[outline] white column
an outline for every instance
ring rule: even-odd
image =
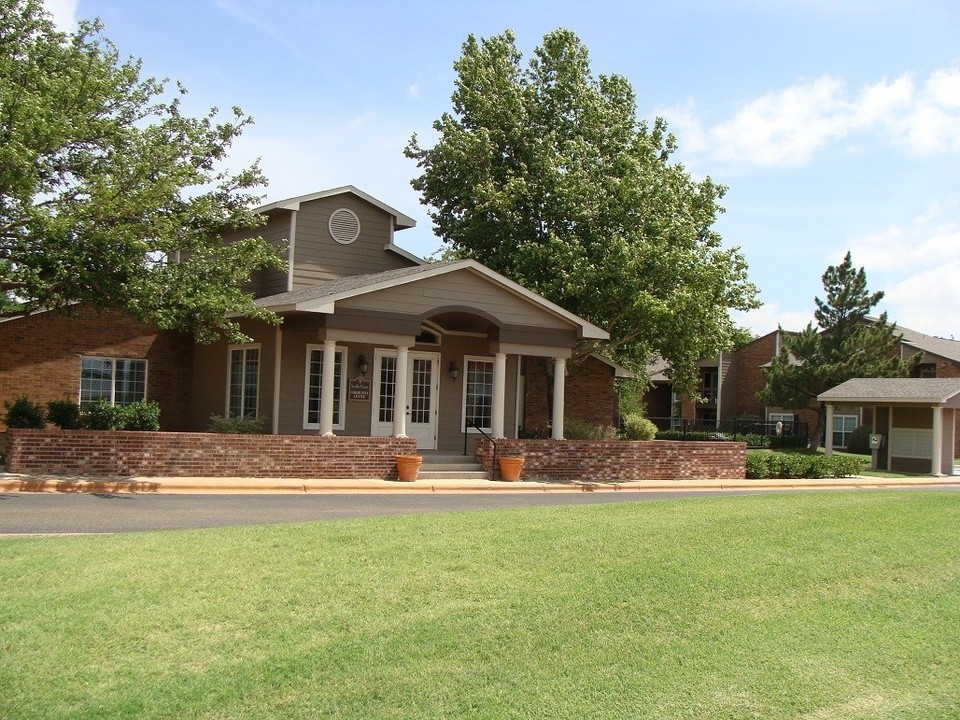
[[[826,406],[825,435],[824,439],[825,455],[829,456],[832,455],[833,449],[833,436],[832,432],[833,424],[834,409],[832,404],[828,403]]]
[[[495,353],[493,380],[493,390],[491,410],[491,425],[492,435],[494,439],[504,438],[505,392],[506,385],[505,381],[506,371],[506,353]]]
[[[938,476],[942,475],[943,433],[943,411],[941,407],[933,407],[933,442],[931,470],[932,474]]]
[[[553,394],[552,425],[551,439],[563,439],[564,429],[564,395],[566,368],[566,358],[554,358]]]
[[[333,436],[334,389],[336,341],[332,340],[325,340],[323,344],[323,353],[321,373],[321,385],[319,431],[321,435]]]
[[[395,437],[406,437],[406,413],[409,402],[408,373],[408,346],[396,346],[397,353],[396,360],[396,376],[394,402],[393,433]]]

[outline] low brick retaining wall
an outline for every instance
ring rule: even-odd
[[[12,473],[89,476],[198,477],[276,477],[356,479],[397,479],[395,455],[416,453],[416,441],[411,438],[376,437],[324,437],[313,435],[236,435],[201,433],[41,430],[12,429],[7,431],[6,468]]]
[[[746,444],[737,442],[627,441],[514,440],[497,440],[497,456],[518,455],[525,459],[521,479],[567,482],[575,480],[602,482],[634,482],[644,480],[716,479],[744,479],[746,474]],[[492,467],[492,443],[482,438],[476,441],[476,458],[489,473]]]

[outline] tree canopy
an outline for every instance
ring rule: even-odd
[[[525,68],[511,31],[480,41],[469,35],[456,62],[452,112],[445,113],[432,125],[440,137],[432,147],[423,148],[415,134],[406,148],[407,156],[417,161],[421,174],[412,181],[450,255],[474,258],[611,332],[607,353],[641,373],[653,355],[670,360],[674,385],[689,390],[696,386],[696,361],[729,347],[735,329],[727,311],[754,307],[756,290],[747,278],[747,263],[738,248],[725,249],[714,227],[725,188],[708,178],[695,182],[682,165],[669,161],[677,146],[662,117],[650,124],[637,118],[635,93],[627,79],[617,74],[592,76],[587,50],[573,32],[560,29],[546,35]]]
[[[181,112],[182,87],[168,94],[166,81],[142,77],[140,60],[122,59],[97,22],[82,21],[75,33],[58,32],[39,0],[0,0],[0,315],[21,314],[42,310],[66,311],[77,303],[120,309],[161,328],[192,331],[199,341],[243,337],[228,313],[273,321],[274,316],[257,309],[241,288],[256,268],[277,262],[275,251],[258,238],[224,242],[223,235],[254,228],[262,221],[251,209],[259,198],[250,192],[265,181],[256,165],[234,174],[222,169],[230,145],[251,120],[235,107],[230,120],[219,121],[216,108],[202,117],[189,117]]]
[[[903,360],[898,352],[901,335],[896,332],[896,324],[888,322],[887,314],[883,313],[876,319],[870,318],[870,312],[885,295],[882,291],[868,292],[865,269],[855,269],[848,251],[841,265],[828,267],[822,277],[826,299],[815,298],[815,325],[811,323],[800,333],[783,333],[778,354],[763,372],[766,385],[758,397],[768,405],[794,409],[818,408],[818,423],[813,435],[813,446],[817,448],[823,436],[824,406],[815,400],[819,394],[851,378],[864,377],[903,377],[909,374],[916,360]]]

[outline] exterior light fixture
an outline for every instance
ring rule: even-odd
[[[449,371],[450,375],[453,380],[457,380],[459,373],[459,369],[455,360],[451,360],[449,364]]]
[[[368,370],[368,365],[367,360],[365,354],[360,354],[357,358],[357,367],[361,375],[365,376]]]

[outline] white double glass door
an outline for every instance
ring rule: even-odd
[[[416,439],[418,449],[436,449],[437,439],[440,353],[409,352],[406,385],[409,390],[408,407],[399,409],[406,413],[406,434]],[[397,377],[396,350],[376,349],[374,359],[375,370],[372,407],[371,434],[375,436],[388,436],[393,434]]]

